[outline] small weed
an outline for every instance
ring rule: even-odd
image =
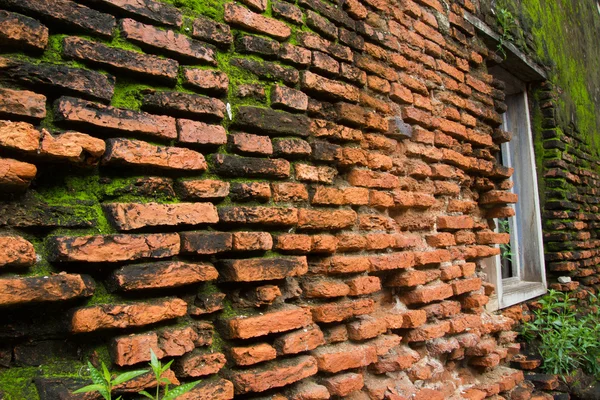
[[[503,59],[506,59],[507,55],[505,49],[504,50],[505,43],[514,41],[514,37],[512,31],[517,28],[516,20],[512,13],[508,9],[504,8],[500,8],[496,10],[496,19],[499,26],[501,30],[501,33],[497,47],[497,52],[502,54]]]

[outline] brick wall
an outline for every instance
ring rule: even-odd
[[[507,136],[499,130],[503,94],[484,66],[488,53],[462,15],[463,10],[476,11],[471,1],[405,0],[348,0],[337,4],[314,0],[280,1],[244,0],[239,3],[182,1],[176,6],[149,0],[0,0],[0,128],[0,307],[0,390],[6,399],[76,399],[68,391],[86,384],[83,365],[103,360],[115,370],[138,368],[148,362],[152,348],[160,359],[176,359],[167,376],[172,382],[203,381],[186,399],[268,398],[273,399],[393,399],[530,398],[531,388],[520,384],[522,373],[501,365],[518,351],[510,319],[483,310],[493,289],[483,282],[479,261],[500,251],[494,245],[507,237],[492,232],[489,218],[509,215],[507,189],[512,171],[497,164],[494,156]],[[148,374],[117,389],[125,393],[156,385]]]

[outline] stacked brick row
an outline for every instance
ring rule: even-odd
[[[597,172],[599,164],[588,142],[584,140],[574,124],[565,125],[559,122],[555,89],[548,83],[538,92],[537,101],[540,103],[544,153],[543,160],[543,179],[545,187],[544,222],[545,257],[551,281],[549,287],[557,290],[576,293],[580,296],[586,297],[586,292],[597,290],[600,279],[598,264],[600,260],[600,241],[596,230],[600,225],[600,214],[597,185],[600,181],[600,176]]]
[[[510,135],[498,129],[503,105],[502,85],[485,72],[486,50],[478,45],[473,28],[460,16],[475,6],[466,0],[444,5],[436,0],[350,0],[337,4],[314,0],[280,1],[248,0],[192,10],[150,0],[0,0],[1,13],[0,186],[4,192],[0,212],[0,305],[6,313],[0,332],[0,383],[22,372],[21,386],[0,386],[6,397],[78,398],[68,392],[87,382],[72,378],[88,358],[124,370],[139,368],[149,360],[151,348],[161,360],[175,360],[166,377],[172,382],[203,381],[185,399],[275,398],[280,399],[529,398],[532,390],[520,385],[522,373],[500,365],[518,351],[511,319],[487,313],[484,308],[492,291],[479,266],[480,259],[496,255],[508,236],[494,232],[493,218],[512,215],[511,170],[497,164],[495,154]],[[116,389],[124,394],[156,385],[149,373]],[[65,368],[32,373],[31,367],[65,362]]]

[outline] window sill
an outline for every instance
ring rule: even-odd
[[[489,311],[495,311],[499,309],[503,309],[511,306],[543,295],[547,292],[547,288],[545,284],[541,282],[530,282],[511,279],[503,281],[503,292],[502,297],[500,300],[496,294],[490,297],[490,301],[486,307]]]

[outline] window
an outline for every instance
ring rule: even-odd
[[[506,100],[507,110],[503,115],[502,129],[512,133],[512,141],[501,144],[500,161],[505,166],[514,168],[512,191],[518,195],[518,203],[513,205],[515,216],[495,220],[497,232],[509,232],[511,236],[510,244],[499,246],[502,254],[485,260],[483,264],[489,281],[496,286],[496,293],[490,298],[489,309],[504,308],[544,294],[546,290],[542,230],[536,170],[526,85],[501,67],[493,67],[491,73],[506,84]]]

